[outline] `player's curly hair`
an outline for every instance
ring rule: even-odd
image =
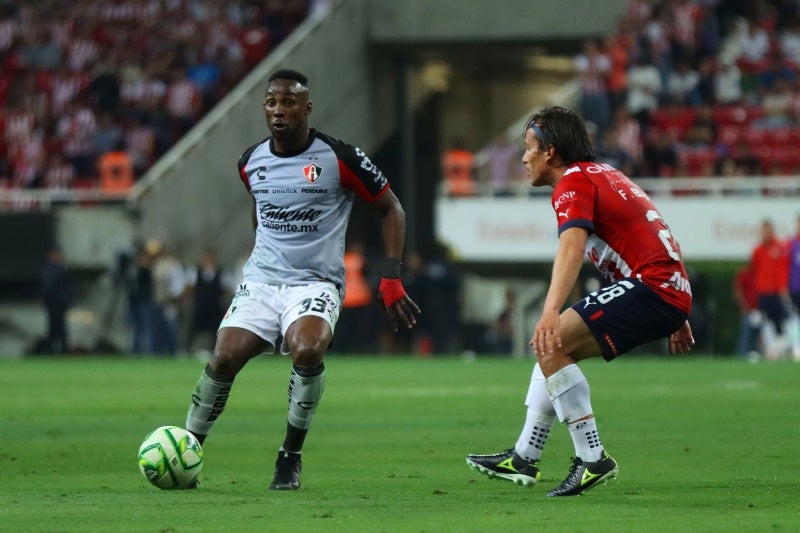
[[[304,86],[308,87],[308,80],[307,76],[300,72],[295,70],[289,69],[279,69],[269,76],[268,81],[269,83],[277,79],[284,79],[296,81]]]
[[[553,146],[566,166],[581,161],[595,161],[595,151],[589,140],[585,124],[579,115],[573,111],[560,106],[547,106],[534,113],[526,122],[523,138],[529,128],[534,128],[539,138],[540,148],[544,149],[548,146]]]

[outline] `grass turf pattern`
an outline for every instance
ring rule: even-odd
[[[620,465],[619,479],[577,498],[548,499],[543,495],[565,478],[573,448],[565,427],[554,426],[541,463],[542,481],[529,489],[477,475],[463,463],[466,453],[493,453],[514,445],[525,418],[524,400],[533,360],[328,356],[326,390],[303,452],[302,489],[292,493],[266,491],[285,426],[287,384],[291,365],[286,357],[270,356],[253,360],[237,379],[227,407],[204,446],[205,462],[199,491],[158,491],[137,471],[136,452],[144,436],[159,425],[183,425],[192,389],[205,363],[190,360],[87,358],[0,360],[0,529],[6,532],[59,531],[244,531],[453,532],[529,530],[558,531],[800,531],[800,500],[796,478],[798,431],[795,413],[799,400],[800,364],[754,364],[732,359],[623,357],[611,364],[596,359],[581,364],[590,384],[601,440]]]

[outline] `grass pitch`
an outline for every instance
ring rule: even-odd
[[[0,530],[6,532],[175,531],[411,532],[576,531],[800,531],[800,502],[796,477],[800,364],[749,364],[740,360],[624,357],[610,364],[595,359],[581,365],[590,382],[601,439],[620,465],[620,478],[577,498],[545,498],[544,493],[565,478],[573,450],[565,427],[555,426],[543,455],[541,484],[528,489],[480,476],[465,466],[466,453],[492,453],[514,445],[525,416],[523,403],[532,367],[532,360],[434,358],[328,357],[326,391],[304,451],[303,488],[294,492],[266,491],[285,424],[289,359],[275,356],[252,361],[238,378],[226,410],[205,445],[203,485],[198,491],[158,491],[137,470],[136,453],[143,436],[161,424],[183,425],[189,398],[204,363],[161,359],[76,358],[0,361]]]

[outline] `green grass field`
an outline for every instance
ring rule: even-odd
[[[513,446],[524,418],[524,402],[532,360],[478,359],[328,358],[326,391],[304,451],[303,487],[294,493],[266,491],[285,424],[288,359],[274,356],[253,361],[239,377],[226,410],[206,443],[202,488],[196,491],[158,491],[137,471],[136,452],[143,436],[158,425],[182,425],[190,395],[204,364],[193,360],[84,358],[0,361],[0,530],[5,532],[176,531],[408,532],[535,531],[800,531],[800,487],[793,471],[797,465],[800,364],[750,364],[736,360],[675,358],[623,358],[610,364],[593,360],[582,364],[591,386],[601,439],[620,464],[620,478],[577,498],[545,498],[544,493],[564,479],[573,450],[565,427],[554,427],[542,461],[543,481],[527,489],[477,475],[464,464],[465,453],[489,453]]]

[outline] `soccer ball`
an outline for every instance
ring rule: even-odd
[[[139,449],[138,456],[139,469],[151,484],[161,489],[184,489],[192,487],[202,468],[203,462],[203,453],[201,445],[194,435],[185,429],[175,426],[163,426],[156,429],[146,436]]]

